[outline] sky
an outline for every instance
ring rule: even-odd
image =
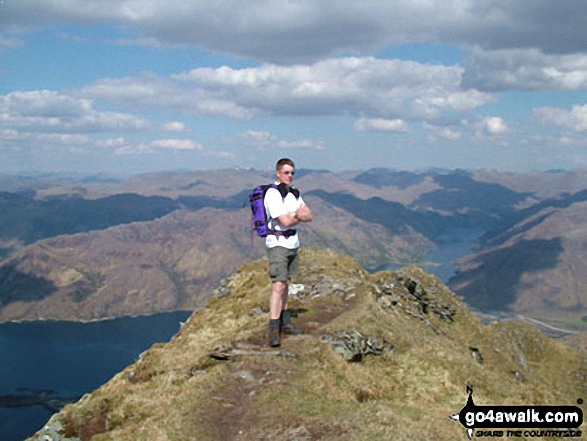
[[[291,157],[299,168],[340,171],[385,167],[401,170],[417,170],[432,167],[518,171],[587,168],[587,3],[583,0],[363,0],[213,0],[0,0],[0,174],[71,173],[133,174],[169,170],[197,170],[238,167],[270,170],[279,158]]]

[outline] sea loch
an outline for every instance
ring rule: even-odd
[[[177,312],[142,317],[117,319],[86,323],[51,321],[0,324],[0,439],[7,441],[20,441],[30,436],[45,423],[64,401],[75,400],[85,393],[91,392],[106,382],[114,375],[136,360],[139,355],[154,343],[169,341],[180,328],[180,323],[189,317],[190,312]]]

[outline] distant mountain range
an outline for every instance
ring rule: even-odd
[[[148,174],[125,179],[97,176],[93,178],[53,176],[28,177],[0,176],[0,261],[0,320],[51,318],[84,320],[198,307],[204,304],[219,281],[244,262],[264,256],[262,240],[256,239],[252,248],[249,227],[248,193],[255,185],[273,180],[272,172],[238,169],[193,172]],[[587,205],[587,171],[515,173],[455,170],[397,171],[382,168],[363,171],[330,172],[299,169],[295,183],[314,212],[316,221],[301,227],[302,245],[327,247],[355,256],[366,268],[381,268],[390,263],[424,262],[426,254],[455,230],[473,230],[483,232],[474,254],[462,257],[461,269],[448,284],[476,309],[517,313],[582,330],[587,326],[587,248],[583,222]]]

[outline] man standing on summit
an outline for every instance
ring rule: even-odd
[[[268,188],[264,200],[265,209],[269,220],[269,233],[266,238],[269,262],[269,273],[272,284],[272,289],[270,299],[270,346],[275,347],[281,345],[280,332],[290,333],[295,330],[291,324],[289,315],[285,311],[287,306],[289,285],[291,278],[297,274],[299,267],[299,257],[298,253],[299,241],[296,226],[301,222],[311,222],[313,218],[312,212],[304,202],[299,191],[292,186],[295,169],[293,161],[287,158],[283,158],[276,163],[277,188]]]

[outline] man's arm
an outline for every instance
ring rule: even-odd
[[[296,212],[291,212],[287,213],[277,217],[278,222],[285,227],[292,227],[298,224],[300,221],[296,216]]]
[[[311,222],[313,219],[313,215],[310,209],[307,205],[303,204],[302,204],[296,213],[296,218],[301,222]]]
[[[303,204],[296,211],[287,213],[277,217],[277,219],[283,226],[288,227],[292,227],[296,225],[301,222],[311,222],[313,219],[313,215],[311,211],[307,205]]]

